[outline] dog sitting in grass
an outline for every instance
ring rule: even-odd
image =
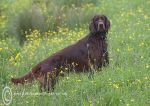
[[[65,71],[67,70],[65,69],[69,69],[69,71],[80,72],[89,72],[91,69],[91,67],[98,68],[100,68],[109,64],[109,61],[107,47],[107,36],[106,36],[110,27],[110,22],[106,16],[104,15],[98,14],[100,15],[95,15],[91,20],[89,27],[90,32],[89,33],[89,34],[74,44],[71,45],[53,54],[46,59],[41,62],[33,67],[31,71],[25,75],[21,77],[16,78],[12,78],[11,81],[15,84],[23,84],[34,79],[38,80],[40,83],[40,91],[50,91],[54,89],[54,85],[56,84],[56,78],[57,80],[59,76],[63,75],[62,72]]]

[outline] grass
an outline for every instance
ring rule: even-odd
[[[42,34],[39,30],[32,30],[31,33],[26,34],[27,36],[27,41],[24,46],[20,46],[17,39],[10,37],[0,40],[0,85],[1,90],[7,85],[12,89],[13,95],[13,99],[10,105],[14,106],[19,105],[39,106],[43,105],[62,106],[103,106],[150,106],[150,46],[150,25],[149,27],[150,19],[150,15],[149,8],[150,2],[147,0],[138,0],[134,1],[124,0],[111,0],[113,1],[105,0],[97,0],[91,7],[90,0],[84,3],[82,0],[83,5],[78,7],[78,2],[75,2],[76,6],[79,10],[84,10],[83,14],[87,14],[88,18],[84,20],[84,17],[80,20],[82,24],[78,26],[74,24],[79,22],[77,20],[73,21],[70,19],[74,19],[86,16],[87,15],[78,14],[76,18],[72,17],[74,13],[65,12],[69,10],[67,9],[65,10],[64,14],[70,14],[71,16],[67,15],[70,21],[66,21],[67,25],[59,26],[58,31],[52,30],[48,30]],[[20,76],[26,73],[37,63],[49,56],[53,53],[77,41],[88,33],[88,24],[90,20],[90,15],[95,13],[103,13],[107,15],[111,21],[111,28],[108,34],[109,52],[110,58],[110,62],[109,66],[102,69],[102,71],[96,70],[95,74],[93,79],[89,79],[87,74],[77,74],[71,73],[70,75],[60,79],[56,86],[55,91],[50,94],[45,93],[39,94],[38,84],[35,80],[33,83],[22,86],[14,86],[10,81],[10,76]],[[6,31],[5,23],[8,20],[5,20],[3,15],[2,19],[3,25],[0,26],[0,29],[5,29]],[[2,99],[0,99],[0,105],[4,106],[3,105]],[[63,6],[66,1],[62,0]],[[5,33],[0,30],[2,35]],[[14,8],[20,8],[19,6]],[[6,13],[4,17],[7,17]],[[0,91],[0,96],[2,93]]]

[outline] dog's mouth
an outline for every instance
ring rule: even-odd
[[[101,32],[105,30],[105,26],[103,22],[104,21],[99,21],[98,23],[97,30]]]

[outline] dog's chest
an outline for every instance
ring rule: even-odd
[[[96,61],[96,63],[103,59],[103,55],[106,50],[107,50],[107,43],[106,45],[105,41],[100,40],[102,41],[98,40],[94,40],[92,41],[88,43],[87,42],[88,56],[89,58],[92,63],[95,63]]]

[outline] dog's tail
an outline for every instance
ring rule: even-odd
[[[35,78],[36,78],[39,73],[40,75],[39,71],[40,73],[41,67],[42,66],[38,65],[34,67],[33,68],[30,72],[25,75],[21,77],[15,78],[11,78],[11,80],[14,84],[18,85],[16,84],[24,84],[26,82],[31,81]]]

